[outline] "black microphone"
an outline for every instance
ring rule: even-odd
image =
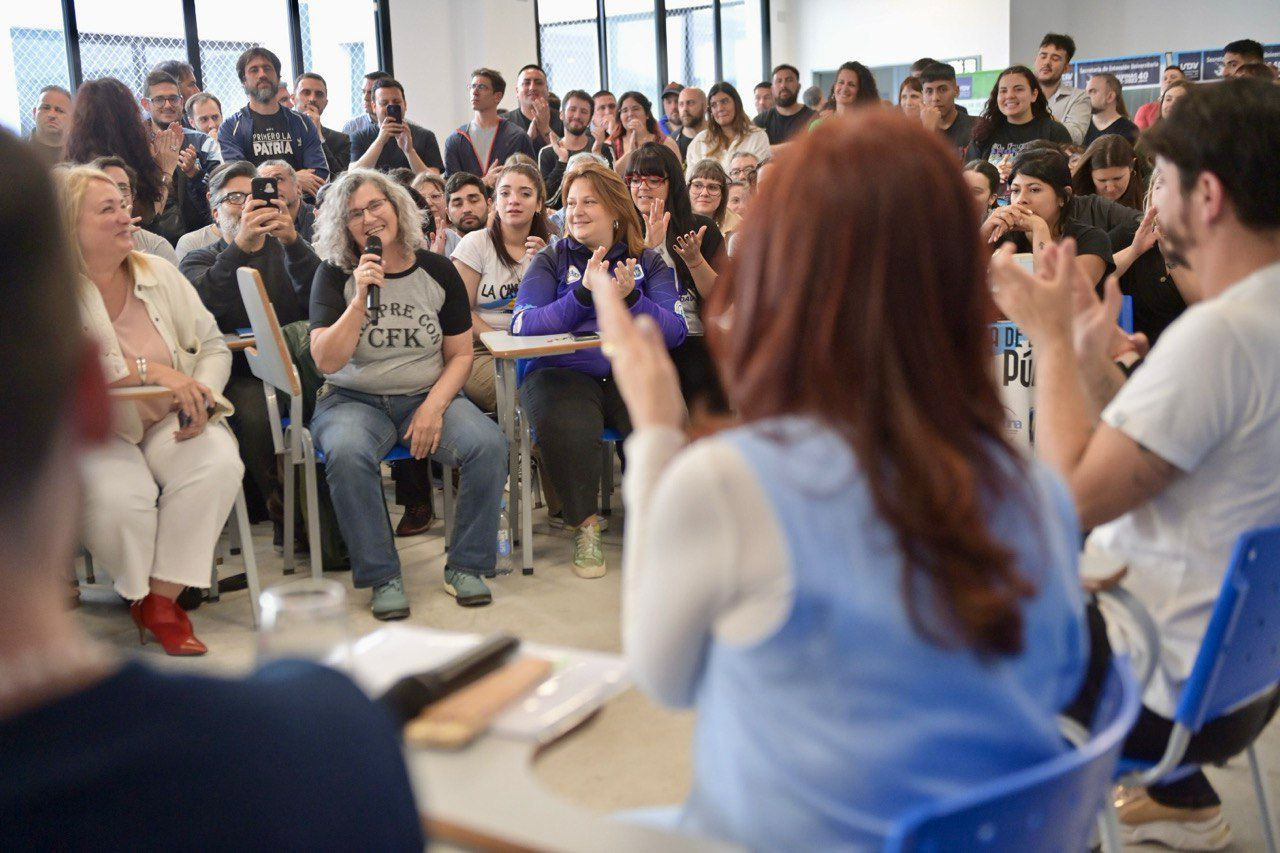
[[[380,312],[380,285],[371,285],[367,288],[366,299],[366,307],[372,325],[377,325]],[[382,254],[382,246],[380,238],[375,235],[369,235],[366,240],[366,244],[363,250],[363,254],[373,254],[378,256],[381,261]]]
[[[431,670],[402,678],[377,699],[394,717],[398,724],[402,725],[415,718],[426,706],[475,681],[503,665],[519,647],[521,641],[509,635],[499,634],[488,638],[472,649]]]

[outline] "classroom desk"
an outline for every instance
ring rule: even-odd
[[[172,392],[167,387],[160,385],[139,385],[135,386],[118,386],[109,388],[109,397],[113,402],[122,401],[137,401],[162,398],[170,396]]]
[[[246,336],[236,333],[226,333],[223,337],[227,344],[228,348],[234,352],[242,350],[256,345],[256,338],[251,335]]]
[[[532,500],[521,500],[521,484],[528,486],[531,481],[531,465],[528,447],[523,446],[526,433],[523,410],[518,406],[516,384],[516,359],[557,355],[577,350],[601,347],[601,342],[598,337],[578,341],[569,333],[538,336],[514,336],[505,331],[482,332],[481,340],[494,359],[496,378],[495,386],[499,423],[509,444],[509,499],[508,516],[511,541],[521,545],[521,563],[524,574],[533,574],[532,545]]]

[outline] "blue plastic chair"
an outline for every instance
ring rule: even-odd
[[[900,817],[890,829],[885,846],[886,853],[941,853],[945,851],[1018,851],[1037,850],[1082,851],[1088,849],[1091,832],[1109,797],[1114,770],[1124,741],[1140,710],[1140,689],[1126,657],[1114,658],[1100,697],[1089,739],[1082,745],[1048,761],[981,786],[958,796],[922,804]]]
[[[1182,763],[1190,738],[1210,721],[1280,683],[1280,525],[1245,532],[1237,542],[1223,584],[1190,675],[1180,695],[1170,738],[1163,756],[1157,763],[1124,759],[1120,761],[1121,780],[1125,784],[1144,787],[1161,781],[1174,781],[1194,771],[1198,765]],[[1277,829],[1255,748],[1252,744],[1246,750],[1264,828],[1264,835],[1269,853],[1277,853]]]

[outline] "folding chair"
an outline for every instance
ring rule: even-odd
[[[885,846],[886,853],[939,853],[956,850],[1009,851],[1044,850],[1087,851],[1091,832],[1110,795],[1111,781],[1123,743],[1140,710],[1140,690],[1126,658],[1118,657],[1112,660],[1088,741],[1064,754],[954,797],[922,804],[900,817],[890,829]]]
[[[1121,759],[1120,772],[1122,784],[1145,787],[1158,782],[1172,782],[1193,772],[1199,765],[1182,763],[1191,737],[1209,722],[1280,683],[1280,525],[1245,532],[1236,543],[1223,584],[1190,675],[1181,692],[1175,714],[1174,725],[1165,751],[1158,763]],[[1246,749],[1269,853],[1277,852],[1277,826],[1270,808],[1264,773],[1260,766],[1254,743]]]

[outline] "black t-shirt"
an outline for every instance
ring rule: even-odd
[[[1119,116],[1106,128],[1099,130],[1094,123],[1090,122],[1083,140],[1085,147],[1101,136],[1109,134],[1121,135],[1132,144],[1135,144],[1140,133],[1140,128],[1129,119],[1123,116]]]
[[[968,113],[964,107],[957,107],[957,115],[951,126],[941,131],[958,151],[962,157],[970,143],[972,131],[976,119]]]
[[[251,111],[252,125],[250,150],[245,152],[248,160],[256,166],[273,159],[282,159],[297,168],[302,168],[302,151],[294,151],[294,141],[289,131],[287,112],[282,107],[270,116]]]
[[[806,106],[801,106],[800,111],[791,116],[781,115],[776,106],[755,117],[754,124],[766,130],[770,145],[780,144],[786,141],[797,132],[808,127],[817,114],[814,110]]]
[[[1046,140],[1062,144],[1072,144],[1073,140],[1065,126],[1050,118],[1034,118],[1024,125],[1003,124],[986,141],[981,143],[974,139],[970,145],[966,156],[967,160],[979,159],[998,164],[1004,156],[1008,155],[1012,161],[1027,143],[1038,140]]]
[[[687,136],[682,132],[676,134],[675,139],[680,151],[682,160],[687,159],[687,151],[692,142],[694,137]]]
[[[433,132],[409,122],[412,141],[412,147],[426,166],[434,168],[443,172],[443,161],[437,140]],[[375,166],[378,170],[387,171],[397,168],[406,168],[410,166],[408,159],[395,140],[389,139],[384,145]],[[354,163],[365,154],[376,140],[380,130],[377,125],[360,130],[350,136],[351,157],[349,162]]]
[[[1066,219],[1062,225],[1062,238],[1070,237],[1075,240],[1077,255],[1093,255],[1101,258],[1104,262],[1104,270],[1096,285],[1104,281],[1115,269],[1111,247],[1111,242],[1106,232],[1073,219]],[[1020,254],[1032,252],[1029,236],[1026,232],[1007,232],[998,243],[1012,243]]]
[[[1134,331],[1145,333],[1153,346],[1161,333],[1188,307],[1169,273],[1159,247],[1154,247],[1138,257],[1120,278],[1121,292],[1133,298]],[[1131,244],[1137,227],[1136,225],[1119,226],[1113,234],[1123,233],[1125,246]]]
[[[467,333],[471,328],[471,308],[466,289],[454,265],[445,257],[420,249],[413,266],[401,273],[386,275],[380,302],[379,322],[375,326],[366,318],[352,358],[341,368],[325,378],[335,386],[371,394],[414,395],[428,392],[443,371],[443,337]],[[317,270],[311,291],[310,322],[312,330],[331,326],[342,316],[356,291],[353,274],[325,261]]]

